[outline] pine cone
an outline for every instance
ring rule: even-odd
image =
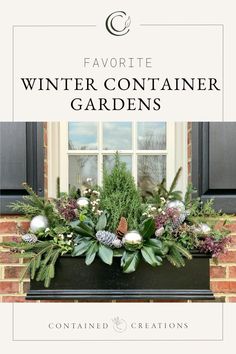
[[[22,236],[22,240],[25,242],[30,243],[36,243],[38,240],[37,236],[36,236],[33,234],[26,234]]]
[[[128,226],[127,221],[125,217],[121,217],[118,227],[116,231],[118,238],[122,239],[125,234],[126,234],[128,230]]]
[[[123,245],[122,241],[117,237],[116,238],[112,243],[112,246],[115,248],[121,248]]]
[[[99,241],[106,246],[113,248],[118,248],[122,247],[122,245],[120,241],[116,235],[110,232],[106,231],[102,230],[104,231],[99,231],[96,233],[96,237],[98,241]]]

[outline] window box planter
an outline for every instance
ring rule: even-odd
[[[56,275],[52,280],[49,288],[45,288],[42,282],[31,280],[30,285],[30,289],[27,294],[26,299],[33,300],[41,299],[46,300],[54,299],[59,300],[67,299],[88,300],[110,300],[114,299],[129,300],[135,299],[146,300],[150,299],[173,300],[214,300],[214,295],[210,289],[209,262],[210,255],[200,253],[196,252],[192,252],[193,258],[190,262],[186,260],[186,266],[181,268],[175,268],[165,259],[162,266],[154,268],[142,262],[134,273],[127,274],[123,273],[120,264],[120,257],[114,257],[112,266],[109,266],[104,263],[97,257],[90,267],[84,263],[84,257],[72,257],[69,255],[65,255],[59,258],[56,267]]]

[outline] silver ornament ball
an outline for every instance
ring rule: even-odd
[[[211,231],[211,230],[210,226],[205,223],[201,223],[195,227],[195,232],[196,232],[203,235],[208,235]]]
[[[123,244],[128,245],[140,245],[142,243],[143,239],[141,235],[140,235],[138,231],[134,230],[127,232],[124,236],[122,240]]]
[[[76,202],[78,207],[81,208],[87,208],[89,205],[89,199],[85,197],[81,197],[79,198],[78,198]]]
[[[30,223],[30,230],[34,233],[39,232],[37,231],[45,230],[48,226],[48,220],[45,216],[41,215],[40,215],[33,217]]]
[[[184,213],[185,211],[185,206],[183,202],[178,200],[172,200],[168,202],[166,206],[167,209],[174,208],[172,209],[177,209],[180,213]]]

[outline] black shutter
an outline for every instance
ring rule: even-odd
[[[43,123],[8,122],[2,122],[0,125],[0,214],[13,214],[12,210],[8,207],[9,203],[13,202],[17,200],[21,200],[26,193],[22,186],[22,182],[27,182],[38,194],[42,196],[44,191],[43,180],[44,182],[44,162],[43,139]]]
[[[215,209],[221,209],[225,212],[230,213],[236,213],[236,123],[231,122],[213,123],[207,122],[209,123],[192,123],[192,179],[194,187],[198,190],[198,194],[203,201],[210,198],[214,198]]]

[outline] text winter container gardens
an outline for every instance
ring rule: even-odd
[[[185,196],[175,189],[181,168],[177,173],[171,186],[168,190],[164,180],[151,192],[141,194],[135,184],[134,179],[117,153],[114,157],[114,167],[109,171],[105,169],[102,187],[93,186],[91,179],[87,179],[87,187],[83,190],[72,189],[68,195],[63,193],[56,198],[48,200],[37,196],[29,186],[25,185],[28,194],[23,202],[13,203],[12,208],[30,216],[31,220],[28,233],[23,234],[21,243],[14,242],[4,243],[0,245],[10,248],[16,257],[21,257],[27,260],[31,278],[30,288],[26,299],[165,299],[190,299],[209,300],[214,298],[209,285],[209,258],[218,256],[224,252],[229,241],[228,232],[223,225],[220,230],[214,228],[213,222],[220,214],[214,211],[211,199],[203,205],[199,199],[192,199],[192,189],[190,185]],[[211,221],[206,224],[206,219]]]

